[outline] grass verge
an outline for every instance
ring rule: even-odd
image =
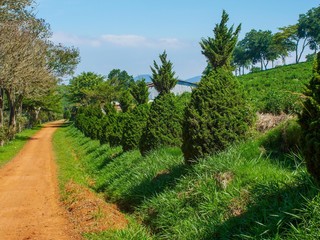
[[[59,184],[62,196],[62,201],[68,204],[71,203],[73,209],[76,204],[78,209],[82,209],[89,205],[96,204],[97,200],[92,200],[88,205],[88,200],[94,191],[96,179],[94,177],[96,172],[89,163],[82,160],[88,158],[87,154],[90,152],[96,157],[103,151],[108,153],[111,157],[118,153],[120,149],[112,149],[105,145],[101,146],[98,141],[92,141],[85,138],[76,130],[73,127],[59,128],[54,135],[53,140],[54,149],[56,156],[56,160],[58,164],[58,172]],[[139,239],[146,240],[151,239],[147,230],[134,219],[127,215],[125,219],[120,220],[126,222],[126,227],[116,228],[109,228],[109,230],[105,230],[101,229],[92,231],[91,227],[88,231],[88,227],[83,231],[80,230],[81,234],[87,239]],[[101,221],[102,208],[111,210],[110,205],[105,205],[101,204],[98,212],[94,213],[90,220],[94,219],[94,222],[90,225],[97,225],[99,221]],[[80,189],[80,193],[75,197],[73,195],[75,191],[69,191],[70,182],[81,186],[76,189]],[[79,206],[79,198],[86,201],[83,206]],[[90,188],[90,193],[85,196],[86,197],[81,196],[84,192],[88,192]],[[107,216],[104,222],[109,221]],[[70,211],[70,205],[66,206]],[[118,215],[121,213],[115,213]],[[114,216],[111,216],[114,220]]]
[[[16,135],[14,140],[11,141],[7,143],[2,147],[0,147],[0,167],[1,167],[8,162],[22,149],[25,144],[30,138],[32,136],[41,129],[41,126],[40,126],[25,130],[24,131]]]
[[[183,158],[179,148],[166,148],[155,151],[146,157],[141,157],[138,151],[123,153],[120,148],[111,148],[96,141],[90,140],[72,126],[58,130],[57,134],[61,134],[60,144],[65,146],[64,154],[70,154],[76,156],[75,165],[70,165],[69,178],[73,176],[80,182],[86,179],[90,179],[92,190],[104,195],[105,199],[116,204],[129,215],[129,225],[127,229],[86,234],[87,239],[246,239],[319,239],[320,231],[317,227],[320,223],[320,213],[317,209],[320,204],[319,190],[306,171],[303,160],[296,149],[291,147],[291,140],[296,137],[297,128],[294,123],[281,125],[266,134],[231,147],[225,151],[202,160],[196,165],[190,167],[183,165]],[[79,174],[73,173],[79,169]]]

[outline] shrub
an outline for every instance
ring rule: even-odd
[[[310,82],[307,86],[306,93],[305,91],[306,99],[304,102],[304,107],[299,119],[299,122],[302,128],[303,134],[303,150],[307,164],[307,168],[309,172],[316,180],[316,181],[320,182],[320,53],[318,53],[316,60],[314,65],[313,76]]]
[[[115,147],[121,145],[121,142],[123,133],[123,129],[126,121],[127,115],[127,113],[122,113],[120,112],[113,115],[109,115],[108,118],[110,119],[109,123],[108,140],[110,146]]]
[[[123,131],[122,140],[121,144],[124,151],[129,151],[138,148],[142,133],[146,126],[147,118],[148,118],[149,106],[146,104],[142,104],[133,109],[132,112],[128,113],[127,118],[124,125]]]
[[[147,121],[146,127],[143,132],[139,147],[141,154],[144,155],[148,152],[152,150],[156,149],[162,146],[181,146],[182,123],[183,113],[180,108],[177,107],[176,97],[171,93],[168,94],[162,94],[157,97],[152,104],[150,109],[149,114]]]
[[[209,75],[203,77],[197,89],[193,91],[190,103],[185,112],[185,119],[183,127],[183,142],[182,149],[185,159],[189,164],[197,160],[197,159],[224,149],[231,143],[244,137],[247,130],[253,119],[253,115],[243,95],[239,84],[230,71],[221,68],[211,72]]]

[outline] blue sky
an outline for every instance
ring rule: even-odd
[[[201,53],[199,42],[203,37],[213,36],[212,32],[214,25],[220,21],[222,10],[226,10],[230,17],[229,25],[242,23],[241,39],[252,29],[277,31],[277,28],[297,23],[299,14],[305,13],[313,7],[319,6],[319,0],[270,0],[266,1],[246,0],[165,0],[158,1],[149,0],[37,0],[37,16],[44,19],[50,24],[54,42],[76,47],[80,49],[81,60],[76,73],[92,71],[106,76],[112,69],[126,70],[130,75],[136,76],[140,74],[150,74],[150,67],[154,60],[158,61],[159,54],[166,50],[169,58],[173,63],[176,74],[180,79],[187,79],[201,74],[206,64],[205,58]]]

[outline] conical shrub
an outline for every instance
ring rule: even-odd
[[[222,150],[232,143],[244,137],[253,119],[253,115],[245,99],[238,82],[229,70],[221,68],[210,72],[209,74],[203,77],[198,86],[198,88],[193,91],[190,104],[186,109],[183,127],[183,142],[182,149],[186,162],[190,163],[194,162],[198,159]]]
[[[139,146],[140,151],[143,156],[150,151],[159,148],[163,146],[181,146],[181,141],[183,112],[178,110],[182,110],[177,105],[176,97],[172,93],[168,93],[159,95],[154,101],[151,106],[148,117],[146,126],[143,132]]]
[[[144,129],[145,129],[147,121],[149,109],[149,106],[146,104],[141,104],[143,105],[139,105],[130,112],[128,114],[125,123],[123,131],[122,140],[121,144],[124,151],[128,151],[139,148],[139,143]]]

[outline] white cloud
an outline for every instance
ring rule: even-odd
[[[84,37],[80,37],[75,35],[65,34],[67,33],[57,32],[59,33],[54,33],[51,39],[52,41],[56,43],[71,44],[77,46],[84,45],[88,45],[94,47],[98,47],[101,45],[101,41],[100,41],[97,39],[92,39]]]
[[[122,35],[106,34],[96,38],[81,37],[76,35],[67,34],[60,32],[53,34],[52,41],[59,43],[69,44],[77,46],[82,46],[84,45],[93,47],[110,46],[117,46],[131,48],[142,48],[165,49],[173,49],[182,48],[188,45],[176,38],[167,38],[153,39],[138,35]]]
[[[101,38],[104,42],[111,43],[111,44],[126,47],[136,47],[148,45],[148,41],[145,37],[136,35],[118,35],[106,34],[108,35],[103,35]]]

